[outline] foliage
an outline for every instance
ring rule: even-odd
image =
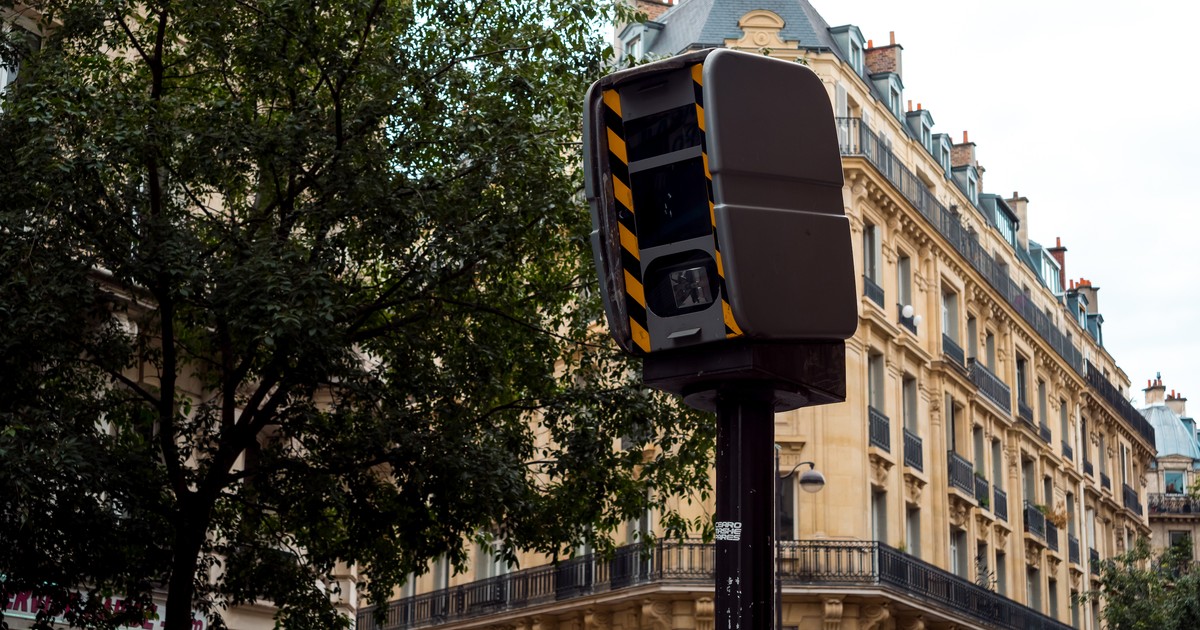
[[[222,607],[252,601],[272,602],[288,629],[345,627],[335,610],[338,566],[356,565],[369,598],[377,602],[439,555],[464,565],[468,540],[498,540],[506,557],[519,547],[557,554],[585,540],[604,550],[616,526],[673,496],[707,491],[712,424],[638,385],[638,372],[601,333],[578,166],[581,97],[608,54],[600,42],[601,7],[583,0],[498,0],[423,4],[405,0],[221,0],[29,0],[10,5],[46,25],[37,51],[10,37],[0,49],[6,61],[22,58],[21,77],[0,102],[0,483],[0,601],[19,591],[47,596],[79,626],[106,627],[123,622],[97,604],[105,595],[124,594],[136,618],[154,590],[167,590],[166,627],[183,629],[196,608],[220,628]],[[668,532],[695,526],[667,513]],[[633,437],[637,448],[613,449],[621,436]],[[70,602],[75,588],[91,596]]]
[[[1101,616],[1103,627],[1114,630],[1191,630],[1200,616],[1200,571],[1193,560],[1193,548],[1190,540],[1167,548],[1156,556],[1145,538],[1140,538],[1128,552],[1102,564],[1097,589],[1080,595],[1083,602],[1102,601]]]

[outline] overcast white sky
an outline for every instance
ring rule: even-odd
[[[887,43],[890,30],[903,47],[904,99],[919,102],[933,115],[936,133],[949,133],[957,143],[966,129],[984,169],[984,191],[1007,196],[1016,191],[1029,198],[1029,238],[1047,245],[1062,237],[1068,279],[1088,278],[1098,287],[1105,346],[1131,379],[1135,406],[1141,407],[1146,381],[1160,371],[1168,391],[1175,389],[1193,399],[1189,415],[1200,413],[1200,296],[1195,277],[1200,269],[1200,216],[1196,190],[1200,183],[1200,82],[1192,76],[1192,59],[1200,59],[1200,5],[1174,0],[1146,0],[1134,3],[1039,0],[921,0],[810,0],[831,26],[853,24],[878,45]]]

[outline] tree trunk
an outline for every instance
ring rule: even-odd
[[[163,630],[193,630],[192,612],[192,604],[195,593],[195,577],[206,532],[205,524],[207,520],[202,511],[189,509],[185,506],[178,511],[179,517],[173,547],[173,556],[166,605],[163,617]]]

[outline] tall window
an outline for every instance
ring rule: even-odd
[[[786,479],[780,479],[779,534],[780,540],[793,540],[795,535],[795,483],[798,477],[794,475]]]
[[[977,425],[972,429],[975,466],[975,471],[980,475],[986,477],[987,471],[985,464],[984,437],[984,431],[982,426]]]
[[[946,394],[944,409],[946,421],[946,438],[947,450],[957,452],[957,432],[958,428],[957,407],[953,399],[950,394]]]
[[[1038,420],[1041,425],[1050,426],[1047,417],[1047,387],[1045,381],[1039,378],[1037,382],[1038,406]]]
[[[878,411],[883,412],[885,399],[884,388],[884,358],[881,353],[873,352],[869,355],[868,362],[868,395],[869,405]]]
[[[861,46],[851,38],[850,45],[850,63],[855,72],[861,75],[863,72],[863,51]]]
[[[1183,471],[1164,471],[1164,484],[1165,492],[1169,494],[1182,494],[1186,491],[1185,480],[1185,475]]]
[[[1053,482],[1051,476],[1044,476],[1043,481],[1042,503],[1048,507],[1053,508]]]
[[[988,369],[994,373],[996,372],[996,344],[994,335],[991,331],[987,331],[985,337],[985,358]]]
[[[995,583],[997,592],[1002,595],[1007,595],[1007,555],[998,549],[996,553],[995,572]]]
[[[992,469],[993,472],[992,481],[995,487],[999,489],[1003,489],[1004,485],[1002,449],[1001,441],[998,439],[993,439],[991,443]]]
[[[1056,619],[1058,618],[1058,599],[1057,595],[1058,585],[1057,580],[1049,579],[1047,583],[1047,613],[1049,617]]]
[[[959,311],[957,294],[953,291],[949,290],[944,290],[942,294],[942,329],[943,333],[955,342],[959,342]]]
[[[1066,496],[1067,524],[1067,531],[1069,535],[1077,537],[1078,536],[1076,528],[1077,526],[1075,511],[1075,494],[1068,492]]]
[[[887,493],[879,490],[872,490],[871,511],[872,533],[874,540],[887,543]]]
[[[977,319],[972,315],[968,314],[967,327],[967,358],[978,358],[978,340]]]
[[[1059,404],[1060,428],[1061,440],[1065,443],[1069,444],[1073,442],[1069,426],[1068,402],[1064,399],[1060,399]]]
[[[951,571],[956,575],[965,579],[969,578],[968,557],[969,551],[968,546],[967,531],[960,529],[951,526],[950,535],[950,551]]]
[[[1020,403],[1028,405],[1027,383],[1028,375],[1028,369],[1027,360],[1018,353],[1016,360],[1016,381],[1018,400]]]
[[[1129,462],[1128,447],[1122,443],[1119,448],[1120,458],[1120,472],[1122,485],[1128,485],[1129,477],[1129,469],[1128,471]]]
[[[917,387],[917,381],[915,377],[905,374],[902,385],[903,405],[903,415],[904,427],[915,435],[919,435],[917,411],[917,400],[918,396]]]
[[[912,305],[911,280],[911,258],[905,254],[901,253],[898,258],[897,267],[897,298],[901,307]]]
[[[1036,568],[1032,567],[1028,567],[1026,572],[1027,582],[1028,606],[1039,611],[1043,610],[1042,605],[1040,571]]]
[[[1024,493],[1024,499],[1031,503],[1036,503],[1036,485],[1034,466],[1034,461],[1030,459],[1024,459],[1022,462],[1022,489]]]
[[[1090,462],[1091,460],[1089,456],[1090,442],[1088,436],[1088,425],[1086,417],[1081,416],[1080,421],[1081,431],[1081,441],[1080,448],[1082,461],[1086,462]]]
[[[879,285],[879,272],[880,246],[879,231],[877,226],[868,222],[864,227],[863,234],[863,272],[864,276]]]
[[[909,507],[906,511],[906,542],[909,553],[917,557],[921,557],[921,540],[920,509],[916,507]]]

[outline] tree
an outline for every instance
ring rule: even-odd
[[[1183,543],[1170,546],[1156,555],[1151,549],[1148,539],[1139,538],[1131,550],[1102,564],[1097,588],[1081,596],[1082,601],[1098,601],[1102,602],[1101,617],[1104,627],[1113,630],[1191,630],[1200,618],[1200,572],[1193,561],[1192,541],[1185,539]]]
[[[27,0],[8,6],[41,24],[39,47],[13,33],[0,49],[5,61],[21,60],[21,76],[0,101],[0,529],[0,599],[31,590],[77,626],[106,627],[148,614],[151,591],[166,589],[165,627],[188,628],[195,607],[221,628],[220,607],[266,599],[287,628],[344,627],[335,610],[337,566],[356,565],[372,601],[385,601],[406,576],[443,554],[462,565],[466,540],[498,540],[509,558],[517,547],[557,554],[585,539],[604,549],[615,526],[670,497],[707,489],[711,424],[638,385],[637,371],[602,334],[578,168],[581,95],[602,68],[601,9],[587,1],[518,0],[418,3],[408,0],[231,0],[219,2],[96,0]],[[98,605],[111,593],[129,598],[121,614]],[[613,449],[618,437],[632,438],[637,448]],[[690,526],[668,514],[668,532]]]

